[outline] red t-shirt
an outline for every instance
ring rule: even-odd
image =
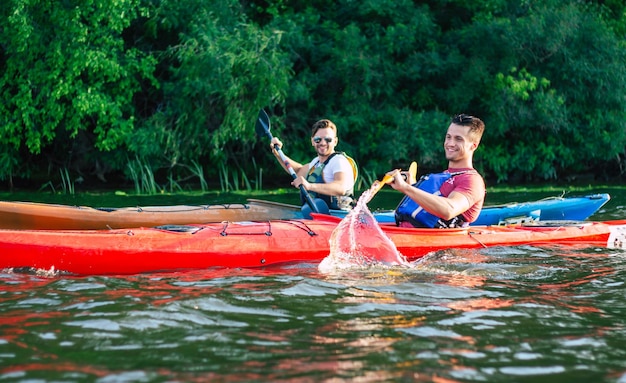
[[[454,191],[463,194],[469,201],[470,207],[466,212],[462,214],[464,220],[469,223],[474,222],[480,214],[483,204],[486,192],[486,189],[484,181],[481,175],[474,171],[466,173],[460,174],[450,178],[439,188],[442,196],[447,197]],[[446,171],[452,173],[463,171],[474,170],[470,168],[450,168]]]

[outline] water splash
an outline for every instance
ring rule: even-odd
[[[366,205],[380,188],[380,184],[374,183],[371,188],[362,194],[353,210],[349,212],[333,231],[330,241],[330,255],[323,260],[317,268],[322,272],[328,272],[339,269],[360,268],[383,265],[388,266],[411,266],[410,262],[398,251],[395,245],[384,232]]]

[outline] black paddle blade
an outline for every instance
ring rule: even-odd
[[[261,136],[270,135],[270,121],[269,117],[266,112],[262,109],[259,112],[258,118],[256,122],[255,128],[257,135]]]

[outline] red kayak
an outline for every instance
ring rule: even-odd
[[[85,275],[129,274],[223,267],[256,267],[301,262],[321,262],[330,252],[330,239],[339,219],[329,216],[317,217],[313,220],[287,220],[256,222],[228,222],[199,225],[172,225],[150,228],[99,230],[0,230],[0,269],[41,269]],[[410,260],[415,260],[430,252],[452,248],[479,248],[497,246],[532,245],[547,245],[551,244],[614,247],[626,247],[626,220],[601,222],[568,222],[505,226],[481,226],[464,229],[415,229],[381,225],[385,234],[393,241],[400,253]],[[366,247],[369,238],[361,238]],[[374,242],[370,247],[377,248]]]

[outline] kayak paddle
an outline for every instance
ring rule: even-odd
[[[391,174],[386,174],[381,181],[376,180],[372,185],[370,189],[370,194],[368,200],[369,202],[374,196],[384,185],[393,180],[394,176],[400,174],[400,169],[396,169],[396,171]],[[403,174],[402,174],[412,186],[416,181],[417,167],[417,162],[412,162],[409,168],[408,173],[408,178]]]
[[[315,213],[329,214],[330,210],[326,203],[323,200],[316,198],[315,201],[301,183],[300,188],[301,194],[311,211]],[[257,135],[262,136],[267,136],[271,141],[273,137],[270,131],[270,121],[269,117],[265,111],[262,108],[259,113],[255,128]],[[295,171],[278,145],[274,145],[274,146],[280,157],[293,179],[297,178]],[[305,218],[310,218],[310,217],[303,205],[302,211]]]
[[[392,174],[386,174],[381,181],[375,181],[372,186],[372,190],[374,190],[373,194],[377,193],[385,184],[393,180],[394,176],[400,173],[400,169],[396,169],[396,171]],[[413,184],[416,182],[417,164],[416,162],[412,162],[409,168],[408,173],[408,178],[405,174],[401,174],[409,184]]]

